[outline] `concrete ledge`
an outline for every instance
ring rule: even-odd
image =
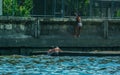
[[[75,17],[70,17],[68,18],[39,18],[39,19],[42,23],[43,21],[46,22],[46,21],[49,22],[71,22],[75,21]],[[82,18],[82,21],[85,22],[98,22],[102,23],[103,21],[116,22],[120,22],[120,19],[113,19],[99,18]]]
[[[38,18],[32,17],[22,17],[8,16],[0,16],[0,21],[34,21]],[[75,21],[75,17],[63,18],[39,18],[38,16],[39,21],[43,22],[41,21],[47,22],[45,21],[50,22],[62,22],[60,21],[65,22],[71,22]],[[120,19],[113,19],[99,18],[86,18],[84,19],[83,17],[82,21],[85,22],[100,22],[101,23],[106,20],[110,22],[120,22]]]
[[[32,17],[21,17],[9,16],[0,16],[0,21],[34,21],[36,19]]]
[[[89,52],[77,51],[76,51],[63,51],[65,52],[60,52],[58,55],[54,53],[50,55],[53,56],[120,56],[120,51],[94,51],[90,52],[92,51]],[[38,52],[39,51],[31,53],[31,55],[47,55],[47,51],[40,51]]]

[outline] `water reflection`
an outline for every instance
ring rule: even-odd
[[[2,74],[9,75],[119,75],[120,73],[120,61],[119,56],[113,57],[91,57],[75,56],[76,57],[71,56],[67,56],[59,57],[60,56],[55,57],[43,55],[33,56],[25,56],[14,55],[10,56],[0,56],[0,75],[4,75]]]

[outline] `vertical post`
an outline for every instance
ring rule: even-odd
[[[35,38],[38,38],[40,34],[40,23],[38,17],[35,21],[34,26],[34,34]]]
[[[78,14],[78,0],[76,0],[74,2],[75,6],[75,10]]]
[[[90,0],[90,11],[89,9],[90,13],[90,17],[92,17],[92,10],[93,12],[92,8],[93,4],[93,0]]]
[[[15,12],[15,8],[14,10],[15,6],[14,0],[12,0],[12,8],[13,12],[12,10],[12,16],[14,16]]]
[[[114,1],[112,1],[111,5],[112,3],[111,8],[112,11],[111,12],[111,18],[115,17],[114,16]]]
[[[33,0],[32,4],[33,8],[32,7],[31,15],[35,15],[34,12],[35,7],[34,4],[35,4],[34,1],[35,0]]]
[[[104,20],[103,25],[104,23],[104,38],[107,39],[108,37],[108,20],[106,20],[108,19]]]
[[[46,16],[46,0],[44,0],[44,16]]]
[[[38,36],[36,37],[39,37],[41,32],[40,21],[38,18],[37,25],[37,34]]]
[[[62,17],[64,17],[64,0],[62,0],[62,10],[61,8]]]
[[[33,23],[34,31],[34,37],[37,38],[38,37],[37,32],[37,23],[38,19],[36,17],[34,24]]]
[[[111,8],[109,6],[108,11],[108,19],[111,18],[111,14],[112,16],[111,12]]]
[[[0,15],[2,15],[2,0],[0,0]]]
[[[54,0],[54,16],[55,18],[56,8],[56,0]]]
[[[78,6],[78,0],[77,1],[76,3],[77,13],[79,13]]]

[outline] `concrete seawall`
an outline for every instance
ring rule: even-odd
[[[82,19],[83,25],[81,33],[81,37],[77,38],[73,37],[74,31],[75,22],[74,18],[44,18],[20,17],[5,17],[1,16],[0,19],[0,46],[2,50],[0,50],[1,51],[0,54],[5,54],[4,49],[8,49],[8,51],[14,51],[10,54],[18,53],[16,54],[24,54],[28,52],[45,50],[42,48],[49,48],[53,46],[58,46],[62,48],[75,48],[92,47],[115,47],[119,48],[120,46],[120,34],[119,36],[120,30],[120,20],[118,19]],[[28,49],[35,48],[34,50],[25,50],[28,48]],[[15,52],[14,52],[17,47],[19,49]],[[119,50],[118,48],[117,50]]]

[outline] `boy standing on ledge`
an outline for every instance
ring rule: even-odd
[[[80,15],[79,16],[76,12],[75,14],[76,16],[76,21],[77,25],[75,27],[75,37],[80,37],[81,27],[82,29],[82,23]]]

